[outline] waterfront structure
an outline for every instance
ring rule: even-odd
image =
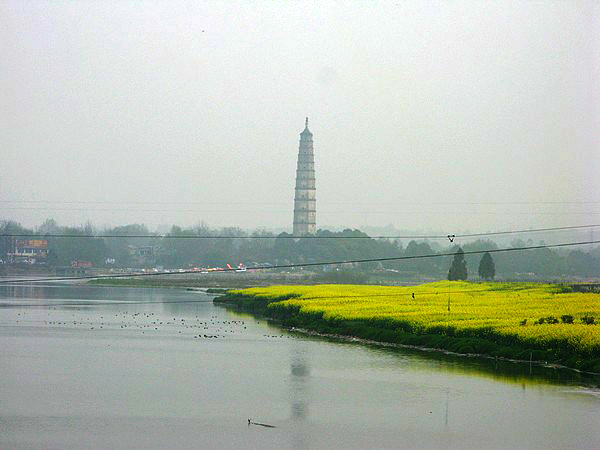
[[[46,264],[48,255],[48,240],[44,239],[15,239],[10,244],[9,250],[6,254],[6,261],[10,263]]]
[[[294,205],[293,235],[298,236],[316,233],[316,199],[315,176],[314,162],[313,135],[308,128],[308,116],[305,123],[305,128],[300,134],[299,150],[297,163]]]

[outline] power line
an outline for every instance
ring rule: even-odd
[[[256,236],[249,235],[245,236],[236,235],[232,236],[224,235],[205,236],[189,235],[151,234],[117,235],[101,234],[97,235],[87,234],[74,235],[70,234],[49,234],[17,233],[6,233],[0,234],[0,237],[26,237],[49,238],[130,238],[179,239],[436,239],[461,238],[491,236],[497,235],[520,234],[545,232],[596,228],[600,227],[600,223],[591,225],[582,225],[559,227],[543,228],[524,230],[517,230],[460,234],[442,235],[403,235],[353,236],[304,235],[300,236],[296,236],[289,234],[273,236],[266,236],[262,235]]]
[[[287,264],[275,265],[267,267],[257,266],[246,267],[246,270],[257,270],[320,266],[333,265],[375,262],[396,261],[431,258],[454,256],[456,252],[446,253],[420,255],[348,260],[322,262]],[[32,282],[59,281],[66,281],[90,279],[121,278],[143,277],[150,276],[162,276],[188,274],[198,274],[198,271],[190,270],[181,272],[161,272],[107,275],[86,276],[76,277],[63,277],[13,280],[0,280],[0,284]],[[471,251],[462,252],[465,255],[488,253],[494,253],[520,251],[550,248],[568,247],[575,246],[595,244],[600,244],[600,240],[591,240],[593,241],[574,242],[507,248]],[[220,268],[209,273],[237,272],[239,269],[235,268]]]
[[[406,201],[392,201],[386,202],[368,201],[364,202],[358,201],[330,201],[328,202],[320,202],[320,204],[333,205],[341,205],[348,204],[355,205],[359,204],[378,205],[421,205],[425,204],[430,205],[572,205],[577,205],[600,204],[600,201],[485,201],[479,202],[457,201],[442,201],[428,202]],[[0,200],[0,203],[13,204],[100,204],[143,205],[183,205],[187,204],[194,205],[247,205],[249,202],[237,201],[130,201],[64,201],[42,200]],[[253,201],[252,205],[288,205],[288,202],[265,202]]]
[[[222,213],[237,214],[251,214],[255,213],[270,214],[289,214],[289,209],[238,209],[178,209],[168,208],[152,209],[125,207],[117,208],[89,208],[85,207],[69,208],[49,206],[50,207],[3,207],[3,211],[53,211],[90,212],[130,212],[163,214],[168,213],[218,214]],[[452,211],[447,211],[446,214],[451,214],[464,216],[469,215],[482,216],[480,215],[495,216],[507,215],[546,216],[582,215],[591,216],[600,215],[600,211],[593,211],[589,210],[581,211],[530,211],[465,211],[453,209]],[[321,210],[319,214],[324,215],[356,214],[367,215],[410,214],[433,215],[439,215],[439,210],[432,210],[428,211],[420,210],[361,210],[356,208],[349,210]]]
[[[581,226],[553,227],[554,228],[543,228],[527,230],[506,231],[483,233],[457,234],[456,237],[470,237],[487,236],[496,235],[515,234],[519,234],[532,232],[544,232],[548,231],[569,230],[591,228],[595,228],[600,225],[583,225]]]

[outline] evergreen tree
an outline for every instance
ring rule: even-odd
[[[493,280],[495,276],[495,264],[492,257],[489,252],[485,252],[482,257],[479,264],[478,273],[480,278],[485,279],[489,279]]]
[[[466,262],[464,258],[464,254],[463,249],[459,247],[452,261],[448,274],[448,280],[452,281],[461,280],[467,280],[467,271]]]

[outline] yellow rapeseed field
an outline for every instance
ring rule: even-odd
[[[304,286],[276,286],[248,289],[232,292],[270,299],[284,299],[269,304],[269,308],[299,308],[300,314],[313,313],[322,313],[324,319],[371,321],[387,320],[401,324],[418,334],[446,334],[456,336],[485,336],[489,334],[511,337],[524,344],[534,344],[538,347],[561,347],[583,354],[600,355],[600,295],[592,293],[566,293],[557,285],[528,283],[476,283],[443,281],[409,287],[334,285]],[[560,323],[538,323],[539,318],[555,317]],[[590,325],[582,322],[583,317],[594,317],[596,324]],[[573,316],[573,323],[563,323],[561,316]]]

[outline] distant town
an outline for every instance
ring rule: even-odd
[[[298,281],[397,284],[447,279],[452,256],[431,257],[431,255],[454,253],[460,248],[466,252],[467,280],[479,280],[478,270],[484,252],[500,248],[523,247],[541,242],[525,241],[516,236],[508,245],[499,245],[491,239],[480,238],[453,242],[421,239],[372,238],[360,230],[350,229],[334,232],[320,229],[308,236],[296,237],[292,234],[261,231],[251,232],[236,228],[211,228],[205,225],[188,228],[173,226],[167,234],[157,234],[140,223],[99,230],[90,225],[75,227],[60,226],[51,219],[34,229],[26,228],[15,222],[7,221],[0,222],[0,270],[2,275],[39,274],[61,275],[135,272],[190,271],[205,274],[224,268],[238,276],[252,277],[252,271],[246,272],[246,268],[260,268],[267,273],[298,277]],[[493,253],[496,280],[566,281],[596,281],[600,272],[600,248],[596,246],[559,249],[549,248],[521,251]],[[360,263],[342,263],[350,260],[416,257],[428,255],[424,258],[389,260]],[[305,267],[300,265],[319,262],[336,262],[333,264]],[[274,266],[291,264],[301,266],[281,269],[268,269]]]

